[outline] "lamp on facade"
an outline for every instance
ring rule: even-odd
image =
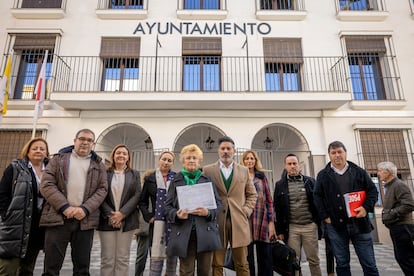
[[[268,128],[266,128],[266,137],[264,141],[263,142],[265,148],[269,150],[272,149],[273,145],[273,142],[274,140],[270,138],[268,132]]]
[[[209,150],[211,150],[213,147],[215,142],[216,141],[212,139],[210,135],[210,129],[209,127],[209,131],[208,138],[205,140],[204,145],[205,143],[205,148]]]
[[[145,145],[145,148],[148,149],[152,149],[153,147],[152,139],[151,139],[149,135],[144,141]]]

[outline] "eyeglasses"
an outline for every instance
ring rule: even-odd
[[[83,137],[77,137],[78,140],[82,142],[84,142],[93,143],[94,141],[94,139]]]

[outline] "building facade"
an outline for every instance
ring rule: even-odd
[[[36,124],[36,134],[46,138],[53,153],[72,142],[76,131],[82,128],[91,128],[97,135],[96,150],[107,159],[114,144],[125,143],[132,149],[134,167],[141,171],[154,167],[159,152],[167,148],[178,153],[183,146],[192,143],[198,144],[205,153],[203,165],[217,160],[217,138],[226,135],[233,137],[239,153],[251,148],[258,151],[272,184],[278,179],[283,169],[283,157],[290,152],[298,154],[304,174],[315,176],[328,160],[327,146],[331,141],[340,140],[347,146],[349,159],[363,167],[376,179],[376,163],[389,159],[397,164],[400,176],[413,189],[413,166],[414,81],[412,70],[414,63],[414,0],[334,0],[330,1],[288,0],[69,0],[3,0],[0,4],[0,45],[2,49],[0,68],[3,73],[8,55],[13,55],[8,110],[0,126],[0,166],[2,170],[20,151],[21,147],[32,135],[35,100],[35,86],[43,60],[47,57],[46,76],[46,98],[43,114]]]

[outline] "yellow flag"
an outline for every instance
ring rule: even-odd
[[[0,110],[1,114],[5,115],[7,111],[7,104],[8,100],[10,83],[11,75],[12,55],[9,55],[4,72],[0,84]]]

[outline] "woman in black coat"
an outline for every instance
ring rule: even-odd
[[[213,251],[222,248],[218,230],[218,225],[216,220],[217,214],[221,207],[221,203],[214,185],[208,177],[202,174],[200,167],[203,158],[203,154],[198,146],[191,144],[183,148],[180,154],[180,160],[183,166],[181,170],[174,178],[168,191],[164,212],[166,216],[172,224],[170,237],[167,249],[167,255],[177,255],[180,259],[180,275],[194,275],[196,260],[197,262],[197,276],[204,276],[211,275],[211,270]],[[207,182],[211,183],[217,208],[207,208],[203,205],[192,210],[183,209],[179,207],[177,192],[177,186],[196,185]]]
[[[39,184],[49,156],[48,143],[42,138],[38,137],[31,140],[24,146],[19,160],[14,160],[6,169],[0,182],[0,275],[32,275],[39,251],[43,249],[44,237],[44,229],[39,227],[39,222],[43,204],[43,198],[39,191]]]
[[[108,193],[100,208],[101,214],[98,228],[102,247],[101,250],[101,275],[123,275],[127,276],[129,273],[129,262],[131,238],[134,230],[138,228],[138,210],[137,208],[141,190],[140,180],[140,176],[139,172],[131,168],[131,157],[130,152],[127,146],[121,144],[115,146],[110,156],[111,164],[107,174],[108,180]]]

